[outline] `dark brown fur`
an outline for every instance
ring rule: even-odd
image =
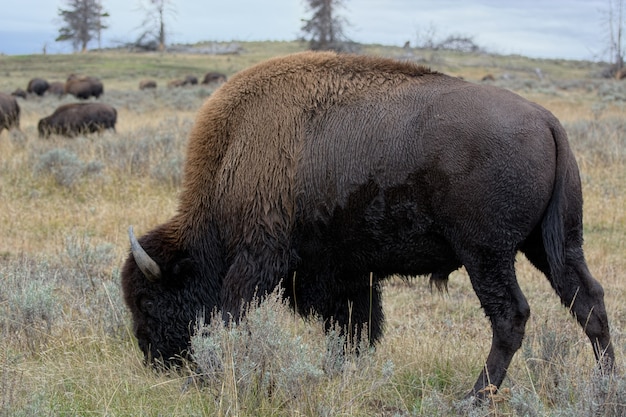
[[[117,113],[116,109],[108,105],[101,103],[70,103],[58,107],[53,114],[40,120],[38,124],[39,137],[47,137],[52,134],[56,134],[71,137],[81,134],[86,134],[96,132],[100,132],[106,129],[111,129],[115,131],[115,126],[117,117]]]
[[[582,198],[577,166],[564,130],[551,112],[506,90],[466,82],[408,63],[380,58],[311,52],[273,59],[236,74],[209,98],[200,111],[189,139],[183,186],[176,215],[138,240],[161,274],[149,281],[131,254],[121,270],[124,299],[131,312],[138,341],[147,358],[171,361],[186,351],[196,315],[220,309],[226,318],[238,316],[244,303],[281,285],[300,314],[316,313],[347,328],[350,322],[357,337],[367,321],[372,343],[382,336],[384,318],[381,302],[380,281],[393,274],[408,276],[432,274],[435,283],[443,287],[450,272],[464,265],[484,311],[491,321],[493,338],[486,364],[470,393],[481,396],[487,384],[501,385],[512,358],[521,345],[530,308],[515,278],[515,256],[521,250],[546,276],[561,299],[583,327],[601,364],[609,370],[614,358],[601,286],[588,272],[582,249]],[[374,276],[373,289],[369,285],[370,273]]]
[[[15,97],[4,93],[0,93],[0,134],[4,128],[5,129],[9,130],[14,128],[19,129],[20,119],[20,108]]]

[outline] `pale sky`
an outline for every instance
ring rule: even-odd
[[[375,43],[401,46],[408,40],[414,45],[419,36],[434,28],[436,37],[443,38],[449,35],[460,35],[472,37],[475,43],[491,52],[502,54],[519,54],[538,58],[605,59],[608,35],[604,11],[608,8],[609,0],[344,0],[344,6],[339,12],[349,23],[345,32],[351,40],[362,43]],[[191,43],[206,41],[295,40],[301,35],[302,19],[310,17],[304,0],[170,0],[175,13],[168,15],[166,22],[170,30],[170,43]],[[58,15],[58,8],[67,8],[64,0],[1,0],[4,4],[0,18],[0,54],[23,54],[40,53],[45,45],[49,54],[71,52],[71,44],[54,42],[62,23]],[[102,33],[102,43],[104,47],[134,41],[140,33],[138,29],[146,14],[140,9],[140,0],[102,0],[104,8],[110,15],[106,22],[109,27]],[[89,47],[98,46],[94,41]]]

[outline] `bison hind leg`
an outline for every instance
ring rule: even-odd
[[[609,324],[604,302],[604,291],[602,286],[591,274],[586,263],[582,248],[576,241],[569,242],[563,267],[559,276],[553,277],[546,252],[540,234],[535,232],[527,240],[521,249],[532,264],[544,274],[559,297],[563,305],[569,309],[571,313],[577,320],[592,343],[595,356],[602,368],[612,369],[614,362],[614,352],[610,337]]]
[[[474,386],[468,396],[483,398],[488,395],[487,388],[492,385],[498,389],[506,375],[507,369],[516,351],[521,347],[525,331],[525,326],[530,314],[530,307],[517,281],[514,267],[515,253],[511,251],[497,251],[489,253],[482,250],[477,250],[474,255],[468,257],[464,264],[469,274],[471,283],[485,313],[490,320],[492,329],[492,338],[491,347],[483,369]]]

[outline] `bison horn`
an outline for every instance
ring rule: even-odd
[[[129,226],[128,230],[132,254],[138,267],[149,281],[158,281],[161,277],[161,271],[159,266],[147,253],[141,246],[134,234],[133,226]]]

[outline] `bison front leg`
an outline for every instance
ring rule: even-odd
[[[468,395],[482,399],[487,397],[489,393],[488,386],[499,387],[505,378],[508,367],[516,351],[521,347],[525,331],[525,326],[530,314],[530,308],[517,282],[514,269],[514,259],[508,256],[503,258],[492,257],[481,265],[466,265],[474,289],[486,314],[491,321],[492,333],[492,343],[485,365],[472,390]]]
[[[222,314],[226,322],[233,320],[238,321],[244,312],[246,305],[256,297],[263,299],[267,295],[273,292],[282,279],[287,279],[287,262],[288,256],[286,252],[280,252],[276,251],[268,254],[261,251],[256,252],[242,249],[235,257],[223,281],[221,291],[221,304]]]
[[[329,301],[326,309],[322,314],[326,323],[326,331],[330,330],[335,323],[341,330],[345,334],[347,345],[357,349],[367,333],[368,343],[372,345],[382,336],[384,317],[379,284],[374,282],[372,286],[365,284],[346,284],[344,288],[335,291],[329,295]]]

